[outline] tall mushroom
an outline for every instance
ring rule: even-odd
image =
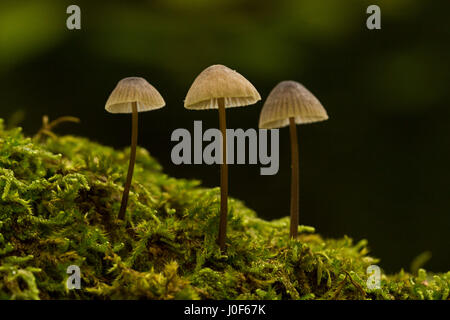
[[[184,103],[185,108],[198,110],[209,109],[219,109],[219,121],[222,138],[221,188],[221,202],[220,219],[218,241],[220,248],[223,251],[225,247],[228,209],[227,203],[228,193],[228,171],[226,157],[226,149],[227,145],[226,132],[226,108],[245,106],[253,104],[261,99],[260,95],[252,84],[240,74],[222,65],[212,65],[201,72],[194,81],[187,94]]]
[[[120,210],[118,216],[119,219],[123,220],[125,215],[134,168],[136,158],[136,154],[138,131],[138,112],[150,111],[161,108],[165,106],[165,101],[157,90],[144,79],[139,77],[129,77],[120,80],[115,88],[110,95],[106,103],[105,109],[111,113],[132,113],[132,133],[130,157],[128,171],[123,193]]]
[[[316,97],[300,83],[293,81],[282,81],[276,86],[271,91],[265,102],[260,115],[259,127],[267,129],[280,128],[290,125],[291,153],[291,201],[290,216],[291,220],[290,227],[290,237],[295,239],[298,235],[299,213],[299,165],[298,146],[296,124],[305,124],[327,120],[328,116],[324,108]]]

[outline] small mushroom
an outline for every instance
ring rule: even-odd
[[[221,202],[220,219],[218,241],[220,248],[223,251],[225,247],[228,209],[227,203],[228,193],[228,170],[226,158],[226,149],[227,145],[226,132],[226,108],[252,105],[261,99],[260,95],[252,84],[240,74],[222,65],[212,65],[201,72],[194,81],[187,94],[184,103],[185,108],[198,110],[209,109],[218,109],[220,129],[222,136],[222,152],[221,175]]]
[[[139,77],[129,77],[120,80],[115,88],[110,95],[106,103],[105,109],[111,113],[132,113],[132,133],[130,157],[128,171],[119,213],[118,218],[124,220],[129,195],[136,157],[136,153],[138,132],[138,113],[158,109],[165,106],[165,101],[156,89],[144,79]]]
[[[296,124],[305,124],[327,120],[328,116],[324,108],[316,97],[300,83],[293,81],[282,81],[276,86],[271,91],[265,102],[260,115],[259,127],[267,129],[280,128],[290,125],[291,153],[291,207],[290,216],[291,220],[290,227],[290,237],[295,239],[298,235],[299,215],[299,162]]]

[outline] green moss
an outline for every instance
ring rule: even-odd
[[[128,150],[118,151],[82,138],[70,136],[50,137],[46,140],[26,138],[19,128],[5,130],[0,120],[0,299],[234,299],[449,299],[450,274],[428,274],[420,268],[416,277],[404,272],[394,275],[382,275],[381,289],[368,290],[366,268],[379,262],[368,255],[367,241],[363,240],[355,244],[350,238],[324,239],[311,227],[300,227],[299,241],[289,241],[288,217],[269,222],[261,219],[238,200],[230,199],[227,254],[222,256],[216,242],[220,193],[218,188],[208,189],[201,187],[198,181],[171,178],[163,173],[161,166],[143,149],[139,148],[125,224],[117,219],[128,162]],[[82,275],[82,290],[68,290],[66,286],[68,265],[79,265]]]

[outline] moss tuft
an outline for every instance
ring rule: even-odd
[[[261,219],[238,200],[230,199],[227,254],[222,256],[216,242],[219,218],[220,193],[218,188],[208,189],[201,187],[198,181],[171,178],[162,172],[162,168],[145,149],[139,148],[125,224],[117,219],[128,161],[128,150],[118,151],[82,138],[70,136],[49,136],[47,140],[26,138],[18,127],[6,131],[0,119],[0,299],[280,299],[449,299],[450,274],[429,274],[420,268],[417,277],[402,271],[394,276],[382,274],[380,289],[368,290],[366,284],[368,266],[379,262],[368,255],[367,241],[363,240],[355,244],[350,238],[324,239],[311,227],[300,226],[298,241],[289,241],[288,217],[269,222]],[[71,265],[79,265],[83,281],[81,290],[67,290],[67,267]]]

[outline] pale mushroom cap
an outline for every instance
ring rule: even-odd
[[[226,108],[244,106],[250,105],[255,103],[261,99],[260,95],[252,84],[239,73],[222,65],[212,65],[201,72],[193,82],[188,92],[184,102],[185,109],[218,109],[218,98],[224,98]]]
[[[148,111],[161,108],[165,106],[165,102],[159,92],[143,78],[137,77],[130,77],[120,80],[115,88],[110,95],[106,103],[105,108],[109,113],[132,113],[132,102],[137,102],[137,106],[138,112]]]
[[[326,111],[320,102],[311,92],[298,82],[292,81],[282,81],[276,86],[271,91],[265,102],[260,115],[259,127],[267,129],[280,128],[289,125],[289,118],[294,117],[296,124],[305,124],[327,120],[328,116]]]

